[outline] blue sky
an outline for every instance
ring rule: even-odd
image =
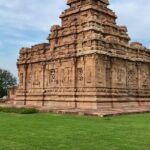
[[[20,47],[29,47],[34,44],[38,43],[45,42],[49,32],[51,25],[56,24],[60,24],[59,14],[66,8],[66,0],[12,0],[0,0],[0,68],[9,69],[16,77],[17,75],[16,63],[18,56]],[[142,43],[146,46],[150,48],[150,13],[149,15],[150,9],[150,1],[146,0],[110,0],[110,5],[109,7],[113,9],[116,13],[118,17],[117,23],[121,25],[125,25],[128,27],[129,35],[132,39],[132,41],[138,41]]]

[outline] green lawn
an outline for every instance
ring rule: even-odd
[[[23,115],[7,113],[0,113],[0,150],[150,150],[150,114],[135,115],[123,116],[109,118],[87,117],[83,116],[63,115],[50,114],[46,113],[41,113],[29,115]]]

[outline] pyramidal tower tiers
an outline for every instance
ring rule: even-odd
[[[17,63],[19,79],[19,84],[13,98],[13,103],[17,105],[38,106],[46,106],[52,109],[80,109],[103,110],[108,110],[113,108],[117,108],[126,110],[126,108],[131,109],[142,107],[150,107],[150,50],[145,48],[142,44],[135,42],[129,44],[130,39],[127,33],[127,28],[124,26],[119,26],[115,23],[117,18],[114,12],[108,8],[109,3],[108,0],[68,0],[67,2],[68,8],[60,16],[62,21],[61,26],[57,25],[52,26],[48,38],[48,43],[46,43],[35,45],[30,48],[22,48],[20,51],[20,56]],[[11,90],[10,91],[10,98],[12,97]]]

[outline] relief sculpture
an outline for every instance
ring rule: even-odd
[[[84,77],[83,76],[83,69],[82,68],[78,68],[77,70],[78,74],[78,81],[83,81]]]

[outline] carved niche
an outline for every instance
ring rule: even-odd
[[[32,76],[30,71],[28,74],[28,81],[30,85],[31,83],[31,78]]]
[[[126,73],[124,68],[119,67],[117,68],[116,66],[115,70],[116,74],[116,83],[121,84],[126,83],[126,78],[125,77]]]
[[[65,83],[70,83],[71,81],[71,68],[67,67],[63,69],[63,77],[62,82]]]
[[[32,79],[31,81],[32,76],[31,71],[28,71],[27,74],[27,85],[29,89],[31,87],[31,83]]]
[[[40,68],[38,67],[40,66],[34,66],[33,77],[33,86],[38,87],[40,86],[41,82],[41,72],[42,72]]]
[[[56,78],[56,74],[55,69],[51,69],[49,72],[49,81],[50,83],[54,83]]]
[[[83,68],[77,68],[77,73],[78,81],[83,81],[84,79]]]
[[[105,62],[103,57],[98,57],[97,64],[96,73],[97,71],[97,83],[101,86],[105,86],[106,84],[106,60]]]
[[[118,83],[121,83],[122,79],[123,73],[122,69],[118,69],[117,72],[117,79]]]
[[[126,63],[123,61],[119,59],[113,58],[115,59],[111,59],[112,65],[112,86],[115,88],[126,88]]]
[[[37,86],[40,85],[39,76],[38,78],[39,74],[38,76],[38,71],[35,71],[34,74],[34,80],[33,85]]]
[[[53,84],[58,84],[59,83],[58,78],[58,68],[55,68],[51,69],[46,69],[46,73],[48,78],[46,80],[46,86],[55,85]]]
[[[140,84],[140,87],[143,88],[149,88],[149,77],[150,73],[149,72],[149,68],[148,67],[143,65],[142,67],[141,65],[140,74],[140,82],[139,80]]]
[[[87,83],[91,83],[92,81],[92,70],[90,66],[88,66],[86,70],[86,81]]]
[[[97,71],[98,81],[98,83],[103,83],[103,71],[102,66],[100,66]]]
[[[128,85],[135,85],[136,82],[135,77],[135,71],[133,70],[128,70]]]
[[[127,75],[127,84],[129,88],[137,88],[137,77],[138,79],[137,74],[137,68],[135,64],[128,63],[130,64],[128,64]]]
[[[145,88],[149,87],[149,73],[147,72],[143,72],[142,79],[143,80],[142,83],[142,87]]]
[[[49,85],[49,71],[47,66],[46,65],[45,74],[45,86],[48,87]]]
[[[32,70],[31,65],[29,65],[27,71],[27,78],[26,76],[27,80],[27,85],[28,87],[31,86],[32,76]]]
[[[64,83],[66,83],[68,80],[68,69],[66,68],[65,67],[62,71],[63,76],[62,81]]]

